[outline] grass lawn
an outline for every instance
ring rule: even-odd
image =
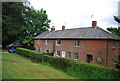
[[[2,77],[4,79],[76,79],[74,78],[70,76],[69,76],[63,72],[55,69],[51,67],[39,64],[40,63],[35,63],[20,56],[15,54],[5,53],[0,53],[1,56],[2,54],[2,59],[1,58],[0,60],[2,60]]]

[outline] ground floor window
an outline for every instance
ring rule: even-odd
[[[71,52],[67,52],[67,58],[71,58]]]
[[[74,53],[74,58],[75,60],[79,60],[79,54],[75,52]]]
[[[53,52],[51,48],[49,51],[51,54]]]
[[[56,56],[60,56],[60,51],[56,51]]]
[[[48,53],[50,51],[47,49],[45,49],[45,53]]]

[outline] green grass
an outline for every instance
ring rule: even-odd
[[[2,61],[3,59],[2,64],[2,78],[5,79],[76,79],[74,78],[70,76],[69,76],[63,72],[55,69],[49,66],[42,65],[38,63],[35,63],[20,56],[15,54],[6,53],[0,53],[0,55],[2,54]]]

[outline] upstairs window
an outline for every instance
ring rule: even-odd
[[[115,49],[116,47],[116,41],[113,41],[112,44],[112,49]]]
[[[59,39],[57,40],[56,41],[56,45],[60,46],[60,39]]]
[[[45,43],[47,46],[49,41],[47,40],[46,40]]]
[[[74,46],[76,47],[80,47],[79,46],[80,41],[79,40],[75,40],[74,42]]]
[[[40,40],[38,40],[38,44],[40,44]]]
[[[74,55],[74,60],[79,60],[79,54],[75,52]]]

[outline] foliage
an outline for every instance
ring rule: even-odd
[[[112,59],[114,63],[120,63],[120,60],[118,58],[120,57],[117,57],[119,56],[115,57]]]
[[[117,36],[120,37],[120,27],[116,28],[110,27],[112,28],[107,28],[108,31]]]
[[[68,74],[77,78],[82,79],[99,79],[99,81],[102,81],[104,79],[111,79],[109,80],[113,81],[117,79],[120,80],[120,70],[113,68],[106,67],[92,64],[85,63],[73,60],[62,58],[49,56],[47,55],[36,53],[34,50],[34,52],[30,50],[22,48],[17,48],[17,54],[18,54],[31,58],[31,59],[36,61],[37,62],[44,63],[48,63],[55,68],[62,70]]]
[[[14,41],[18,40],[18,36],[21,34],[20,30],[22,27],[23,22],[24,24],[24,19],[22,17],[22,13],[24,10],[23,2],[22,4],[21,2],[19,3],[12,2],[11,4],[11,2],[9,3],[3,2],[2,5],[2,42],[3,46],[5,46],[13,42]],[[13,39],[15,40],[10,40]]]
[[[116,16],[114,16],[114,20],[119,23],[120,23],[120,19]]]
[[[2,31],[3,37],[3,46],[5,46],[15,41],[19,40],[23,43],[26,48],[32,48],[33,46],[33,39],[32,41],[33,37],[34,37],[39,34],[49,29],[49,23],[51,22],[48,18],[46,11],[42,9],[40,10],[35,10],[30,4],[26,4],[21,2],[6,2],[2,4],[2,8],[3,12],[2,11],[3,17],[3,23],[2,21],[3,27]],[[10,40],[10,39],[14,39],[15,40]]]
[[[120,27],[116,28],[110,27],[112,28],[107,28],[108,31],[117,36],[120,37]],[[114,20],[119,23],[120,23],[120,19],[116,16],[114,16]]]

